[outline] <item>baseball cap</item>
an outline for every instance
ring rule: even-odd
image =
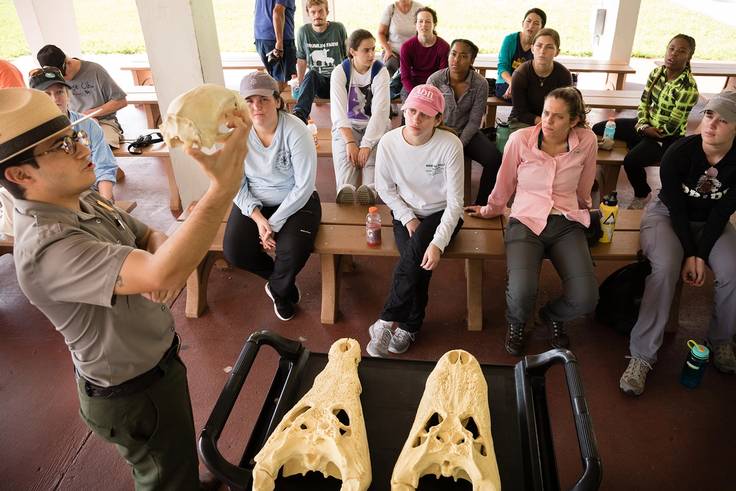
[[[66,55],[61,49],[54,45],[49,44],[40,49],[37,54],[37,59],[40,66],[52,66],[62,70],[66,59]]]
[[[279,91],[278,83],[269,75],[266,72],[254,71],[243,77],[240,84],[240,93],[243,98],[246,98],[255,95],[267,97],[272,96]]]
[[[61,72],[58,68],[51,66],[45,66],[41,68],[35,68],[29,72],[29,87],[35,89],[42,91],[55,84],[60,84],[65,86],[70,89],[71,87],[65,80]]]
[[[432,85],[426,84],[422,84],[414,87],[403,104],[402,110],[413,108],[429,116],[434,117],[439,113],[443,113],[445,108],[445,103],[444,96],[438,88]]]
[[[736,91],[724,91],[709,99],[704,108],[703,112],[711,110],[718,113],[722,118],[730,123],[736,122]]]

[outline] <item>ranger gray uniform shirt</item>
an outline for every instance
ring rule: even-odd
[[[117,295],[113,293],[117,277],[127,256],[144,237],[148,229],[146,225],[113,207],[98,194],[92,191],[81,194],[79,212],[46,203],[16,199],[14,215],[15,239],[14,258],[19,284],[29,301],[41,311],[64,337],[77,371],[86,379],[100,386],[118,385],[151,369],[158,363],[173,341],[175,322],[167,306],[149,301],[140,295]]]

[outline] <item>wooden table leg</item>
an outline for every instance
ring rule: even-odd
[[[212,267],[221,254],[213,252],[208,252],[194,271],[189,275],[186,285],[187,290],[186,295],[185,316],[188,318],[197,318],[207,309],[207,288],[208,280]]]
[[[483,288],[483,269],[484,261],[481,259],[465,259],[466,281],[467,309],[467,329],[470,331],[478,331],[482,330],[483,324],[483,304],[482,300]]]
[[[599,186],[599,191],[601,199],[612,191],[616,189],[620,169],[620,165],[612,164],[607,164],[603,165],[600,165],[602,171],[598,173],[601,177],[601,181],[598,182]]]
[[[169,190],[170,210],[176,212],[181,211],[182,207],[181,200],[170,157],[161,157],[165,173],[167,177]]]
[[[617,91],[618,90],[623,90],[624,88],[625,83],[626,75],[625,73],[621,73],[619,74],[614,74],[613,76],[615,77],[616,81],[615,86]]]
[[[495,127],[497,109],[496,105],[487,104],[487,109],[485,117],[485,127]]]
[[[320,255],[321,269],[322,294],[321,321],[324,324],[334,324],[337,317],[337,311],[339,303],[340,279],[339,269],[340,267],[340,255],[326,254]]]

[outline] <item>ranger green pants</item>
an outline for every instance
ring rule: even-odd
[[[81,417],[92,431],[107,441],[115,444],[119,452],[131,466],[136,490],[198,490],[198,461],[195,444],[195,436],[190,398],[187,383],[186,368],[177,355],[159,366],[165,372],[162,378],[144,391],[128,396],[105,398],[88,396],[85,391],[83,378],[78,380],[78,389]]]

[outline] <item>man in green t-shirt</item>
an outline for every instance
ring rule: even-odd
[[[347,36],[345,28],[342,23],[327,21],[328,9],[327,0],[306,0],[306,10],[311,22],[302,26],[298,32],[297,41],[297,74],[300,88],[297,103],[293,113],[306,123],[315,97],[330,98],[330,76],[334,67],[341,63],[347,56]]]

